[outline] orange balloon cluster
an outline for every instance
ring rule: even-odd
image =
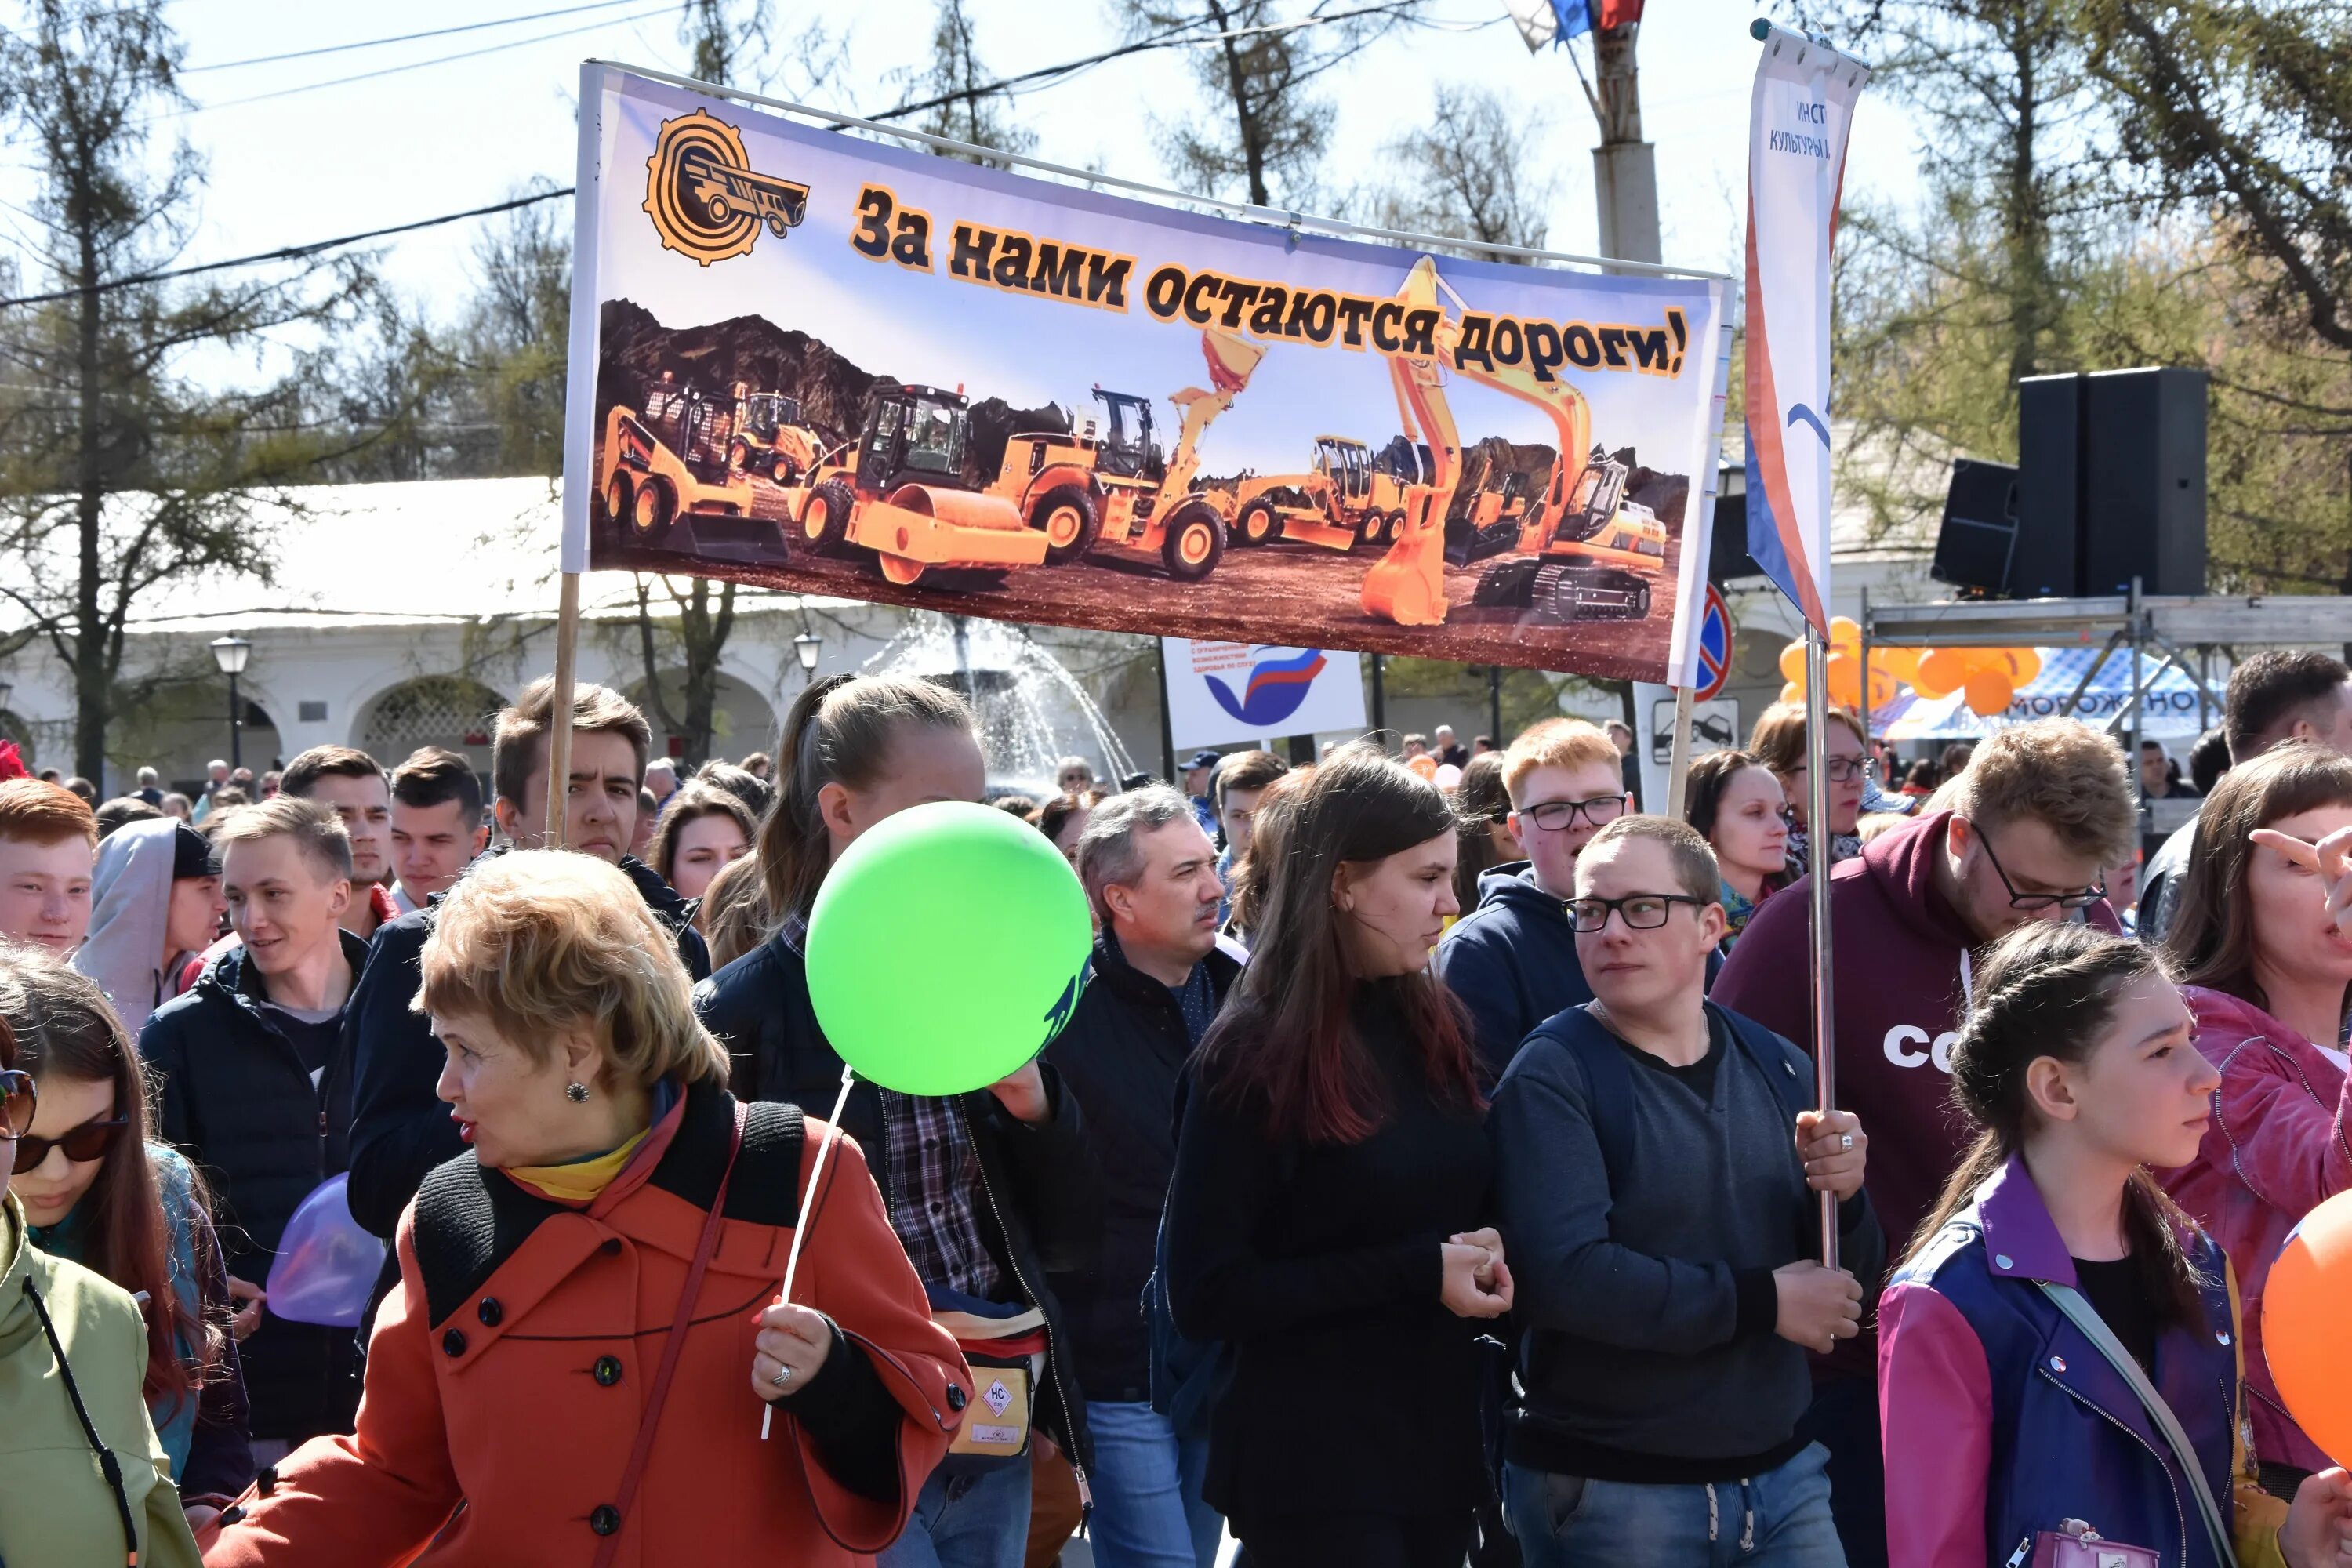
[[[2343,1306],[2352,1296],[2352,1192],[2330,1197],[2306,1214],[2289,1237],[2266,1279],[2262,1305],[2263,1347],[2269,1369],[2294,1420],[2319,1448],[2339,1463],[2352,1457],[2352,1359],[2343,1354]]]
[[[2016,689],[2033,679],[2042,667],[2038,652],[2032,647],[1925,649],[1880,646],[1869,649],[1868,707],[1873,713],[1895,699],[1902,685],[1910,685],[1919,697],[1933,700],[1961,691],[1969,709],[1982,717],[2004,713],[2013,701]],[[1832,618],[1830,652],[1826,663],[1827,694],[1832,704],[1859,709],[1864,694],[1859,625],[1848,616]],[[1794,702],[1805,699],[1806,648],[1802,638],[1787,644],[1779,661],[1785,680],[1780,700]]]
[[[1849,617],[1838,616],[1832,620],[1830,647],[1826,664],[1826,694],[1831,704],[1852,709],[1863,709],[1864,693],[1860,626]],[[1868,710],[1874,711],[1895,700],[1901,686],[1912,681],[1922,650],[1881,645],[1870,648],[1867,677]],[[1791,702],[1802,701],[1806,694],[1806,647],[1801,638],[1785,646],[1779,663],[1785,680],[1780,700]]]
[[[1933,700],[1960,691],[1969,710],[1981,716],[1992,716],[2007,711],[2018,689],[2032,680],[2041,669],[2040,655],[2031,647],[2005,648],[1937,648],[1921,657],[1912,684],[1920,696]]]

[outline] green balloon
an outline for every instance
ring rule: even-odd
[[[895,814],[860,837],[831,868],[812,910],[805,943],[807,978],[816,1016],[837,1054],[865,1079],[907,1094],[936,1097],[961,1094],[992,1085],[1032,1060],[1060,1030],[1075,1007],[1093,942],[1087,900],[1068,861],[1043,833],[1003,812],[972,803],[937,801]]]

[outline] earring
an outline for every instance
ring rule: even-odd
[[[568,1099],[574,1103],[584,1104],[590,1099],[590,1090],[586,1085],[574,1081],[567,1084],[564,1091]]]

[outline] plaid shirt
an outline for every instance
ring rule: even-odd
[[[986,1300],[997,1300],[1003,1276],[982,1236],[978,1216],[984,1180],[965,1119],[955,1100],[910,1096],[877,1086],[885,1131],[884,1187],[891,1225],[925,1286],[940,1287]],[[793,913],[782,921],[781,935],[795,952],[803,952],[806,929],[804,918]]]

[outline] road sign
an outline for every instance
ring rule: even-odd
[[[1712,584],[1708,585],[1698,631],[1698,677],[1693,697],[1702,701],[1717,697],[1727,682],[1733,666],[1735,628],[1727,603],[1718,587]]]
[[[1688,754],[1693,760],[1712,752],[1737,748],[1740,744],[1739,705],[1737,700],[1720,699],[1693,701]],[[1663,765],[1670,763],[1675,708],[1674,700],[1663,700],[1653,703],[1650,748],[1654,761]]]

